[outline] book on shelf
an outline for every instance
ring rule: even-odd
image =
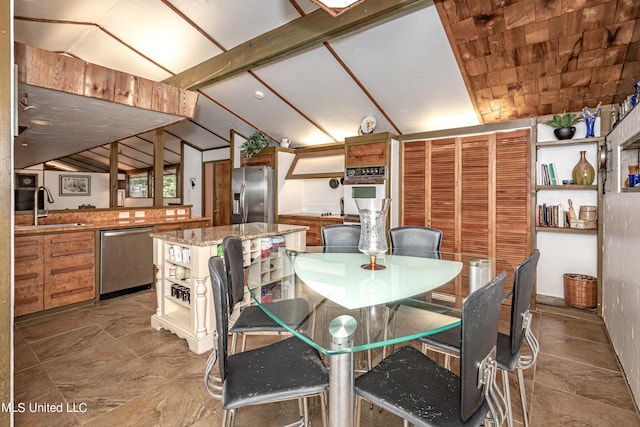
[[[549,168],[551,181],[551,185],[558,185],[558,183],[556,175],[556,169],[554,163],[549,163]]]
[[[540,164],[540,178],[538,184],[543,186],[558,185],[558,181],[556,169],[555,165],[552,163],[546,164],[542,163],[544,164]]]
[[[563,204],[551,205],[543,204],[541,205],[536,205],[536,227],[543,227],[568,228],[570,225],[568,216],[568,212],[564,210]]]

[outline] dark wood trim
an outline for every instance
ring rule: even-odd
[[[0,354],[0,402],[11,403],[11,389],[13,374],[12,352],[13,344],[13,301],[11,289],[13,285],[11,252],[13,226],[12,221],[11,179],[3,179],[1,183],[0,200],[0,250],[0,326],[0,346],[3,350]],[[12,109],[11,101],[13,67],[12,54],[12,11],[9,2],[0,2],[0,157],[0,169],[4,171],[12,171],[13,115],[18,113]],[[13,417],[11,411],[0,411],[0,425],[10,425]]]
[[[110,208],[111,207],[117,207],[118,182],[118,160],[119,142],[112,142],[110,145],[109,177]]]
[[[154,152],[153,169],[154,173],[153,177],[154,181],[153,202],[153,206],[156,207],[163,206],[163,194],[162,190],[163,186],[164,158],[164,129],[158,129],[155,131],[154,144]]]
[[[164,83],[186,89],[198,89],[228,78],[254,68],[319,45],[324,42],[364,28],[390,18],[410,11],[422,6],[431,5],[431,0],[387,0],[383,2],[367,2],[343,13],[339,18],[335,18],[320,9],[292,21],[280,27],[252,39],[165,80]]]

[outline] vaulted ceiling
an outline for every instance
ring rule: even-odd
[[[195,117],[166,127],[167,164],[178,158],[180,141],[202,150],[229,147],[231,130],[247,136],[259,129],[277,141],[287,137],[297,146],[337,142],[356,134],[363,117],[374,116],[377,122],[376,132],[391,132],[399,135],[542,115],[623,101],[633,90],[633,82],[640,77],[640,3],[636,0],[369,0],[335,17],[308,0],[26,0],[15,0],[14,28],[16,41],[138,76],[196,90],[199,94]],[[77,149],[57,140],[61,148],[58,166],[87,170],[106,170],[109,160],[108,140],[91,150]],[[153,134],[147,132],[120,140],[120,171],[139,169],[152,164]],[[16,159],[29,141],[16,137]],[[47,112],[34,108],[21,112],[36,117]],[[106,124],[119,126],[105,115]]]

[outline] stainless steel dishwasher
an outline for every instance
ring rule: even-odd
[[[100,295],[106,297],[115,296],[139,289],[148,289],[153,282],[154,278],[153,251],[153,240],[149,235],[153,230],[152,226],[114,230],[106,230],[101,232],[100,243]]]

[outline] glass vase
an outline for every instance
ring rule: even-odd
[[[585,135],[587,138],[595,136],[594,131],[595,126],[596,116],[590,115],[586,115],[584,116],[586,127],[586,135]]]
[[[388,247],[386,236],[386,224],[387,214],[391,199],[358,199],[354,199],[360,217],[361,231],[358,247],[359,251],[369,256],[370,262],[361,266],[363,269],[374,270],[384,269],[386,266],[376,263],[377,256],[383,254],[387,251]]]
[[[595,176],[595,171],[593,167],[586,159],[586,151],[580,151],[580,159],[573,169],[572,173],[572,177],[575,185],[590,185],[593,183]]]

